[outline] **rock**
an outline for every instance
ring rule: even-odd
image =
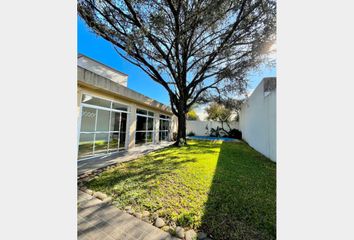
[[[150,219],[148,218],[150,217],[142,217],[142,220],[146,222],[151,223]]]
[[[176,223],[172,221],[170,222],[169,223],[170,227],[172,228],[176,228]]]
[[[95,192],[93,196],[101,200],[105,200],[103,199],[107,198],[107,195],[101,192]]]
[[[179,227],[176,227],[175,233],[176,231],[176,236],[180,238],[184,238],[185,234],[185,232],[183,228],[178,226]]]
[[[199,240],[200,239],[201,240],[207,238],[207,234],[203,232],[198,232],[197,236]]]
[[[142,214],[143,217],[147,217],[151,214],[147,211],[143,211]]]
[[[168,232],[170,231],[170,227],[165,225],[166,226],[161,227],[161,230]]]
[[[135,213],[134,216],[140,219],[142,218],[142,214],[140,213]]]
[[[151,216],[153,220],[157,219],[158,218],[158,214],[157,213],[153,213]]]
[[[157,218],[154,225],[159,228],[163,227],[165,224],[164,220],[161,218]]]
[[[103,203],[107,203],[108,204],[112,203],[112,197],[108,197],[104,199],[103,202]]]
[[[126,206],[124,209],[127,213],[132,214],[134,213],[134,209],[130,206]]]
[[[86,189],[85,192],[90,195],[93,195],[93,191],[89,189]]]
[[[197,236],[196,232],[192,229],[190,230],[188,230],[185,234],[185,240],[193,240],[197,238]]]

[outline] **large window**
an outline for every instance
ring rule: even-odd
[[[170,122],[170,117],[165,115],[160,115],[159,132],[159,137],[160,141],[169,141]]]
[[[125,148],[127,113],[127,106],[114,102],[94,97],[84,94],[81,105],[81,119],[78,158],[81,159],[107,153],[116,152]]]
[[[136,128],[135,143],[136,145],[140,145],[148,143],[153,143],[154,141],[154,113],[146,110],[138,109],[137,110],[137,121]]]

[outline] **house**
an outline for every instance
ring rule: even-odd
[[[170,107],[156,101],[137,92],[132,90],[127,87],[128,75],[121,72],[84,55],[79,54],[77,61],[77,92],[78,122],[78,159],[80,160],[118,152],[146,144],[157,144],[163,141],[171,141],[173,131],[176,127],[176,122],[173,117]]]
[[[276,162],[276,77],[269,77],[262,80],[249,97],[242,105],[241,108],[239,122],[239,127],[242,132],[242,138],[252,147],[256,150]]]

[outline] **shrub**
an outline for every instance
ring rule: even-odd
[[[192,131],[191,131],[186,135],[189,136],[195,136],[195,133]]]
[[[242,139],[242,132],[240,130],[236,129],[231,129],[229,132],[228,137],[238,139]]]

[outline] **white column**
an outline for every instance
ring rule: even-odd
[[[154,136],[154,141],[155,141],[154,143],[156,144],[160,142],[159,137],[159,122],[160,124],[159,118],[159,114],[158,112],[154,112],[154,131],[155,129]]]
[[[128,134],[128,138],[127,142],[128,142],[127,148],[129,149],[134,148],[135,144],[135,140],[136,124],[137,119],[136,114],[136,105],[132,104],[130,107],[128,119],[127,129]]]

